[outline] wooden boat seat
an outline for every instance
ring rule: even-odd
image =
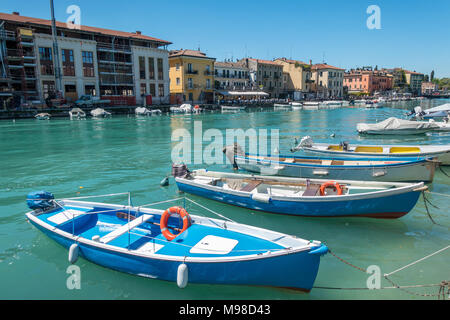
[[[287,158],[282,162],[290,163],[294,163],[295,161],[295,159],[293,158]]]
[[[383,153],[383,147],[373,146],[359,146],[355,148],[355,152],[367,153]]]
[[[101,238],[100,241],[101,242],[106,244],[116,239],[122,235],[144,223],[153,218],[153,215],[143,215],[138,217],[126,224],[120,227],[106,235]]]
[[[252,191],[259,186],[262,182],[261,180],[253,180],[255,181],[250,181],[247,185],[243,187],[240,191],[246,192],[250,192]]]
[[[389,152],[394,154],[397,153],[420,153],[421,151],[422,150],[418,147],[391,147]]]
[[[342,166],[344,165],[344,161],[340,160],[333,160],[331,163],[331,165],[338,166]]]
[[[324,165],[328,166],[332,165],[333,161],[334,160],[322,160],[322,165]]]
[[[329,146],[328,146],[327,150],[339,151],[343,151],[343,146],[337,145],[331,145]]]
[[[320,189],[321,185],[317,184],[310,184],[305,191],[302,196],[316,196],[318,193]]]
[[[77,218],[86,214],[87,214],[87,211],[84,211],[69,209],[61,212],[53,216],[48,218],[47,220],[59,226],[69,221],[71,221]],[[92,210],[94,208],[88,208],[88,210]]]

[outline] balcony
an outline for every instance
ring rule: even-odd
[[[186,70],[185,74],[186,72],[186,74],[197,75],[198,74],[198,70]]]
[[[97,49],[98,51],[113,52],[131,53],[131,47],[127,45],[122,45],[107,43],[97,43]]]
[[[15,33],[12,31],[4,30],[0,30],[0,39],[7,40],[15,40],[16,38]]]
[[[214,74],[214,73],[210,71],[206,70],[205,72],[204,70],[204,75],[209,76],[215,75]]]

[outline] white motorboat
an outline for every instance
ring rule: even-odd
[[[51,117],[52,116],[48,113],[40,113],[36,115],[35,114],[35,118],[38,120],[49,120]]]
[[[111,116],[111,113],[101,108],[97,108],[91,111],[91,115],[96,118],[106,117]]]
[[[304,102],[303,105],[303,109],[306,110],[318,110],[319,108],[319,102],[310,101],[308,102]]]
[[[221,106],[221,110],[224,111],[241,111],[246,109],[246,107],[244,106]]]
[[[177,107],[171,107],[170,110],[171,112],[176,113],[189,113],[193,112],[193,109],[192,105],[188,104],[182,104],[181,106]]]
[[[135,114],[139,116],[147,116],[152,114],[152,112],[146,108],[144,107],[137,107],[135,110]]]
[[[389,135],[400,135],[421,134],[438,129],[439,127],[438,125],[431,122],[426,122],[412,121],[391,117],[381,122],[372,124],[366,123],[361,123],[357,124],[357,130],[359,133],[366,134]]]
[[[78,108],[73,108],[70,112],[69,110],[69,115],[71,120],[74,119],[82,119],[86,118],[86,114],[82,109]]]

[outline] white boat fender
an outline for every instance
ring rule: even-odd
[[[75,243],[71,245],[69,249],[68,260],[71,264],[73,264],[77,261],[79,253],[79,248],[78,244]]]
[[[187,286],[188,282],[188,269],[187,265],[183,263],[184,264],[180,264],[177,271],[177,284],[179,288],[183,289]]]
[[[252,195],[252,200],[265,203],[269,203],[271,199],[271,197],[269,195],[265,194],[260,194],[256,193]]]

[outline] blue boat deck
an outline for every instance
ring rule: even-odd
[[[189,257],[224,257],[240,256],[265,253],[270,250],[281,250],[286,248],[271,241],[229,230],[194,223],[174,240],[169,243],[162,234],[159,225],[160,215],[155,215],[152,219],[112,239],[107,245],[128,249],[143,253],[156,253],[161,255]],[[128,223],[127,217],[118,217],[118,213],[128,213],[123,210],[114,210],[102,208],[83,208],[66,206],[65,212],[77,213],[81,215],[75,214],[75,219],[60,218],[64,211],[62,208],[40,215],[39,219],[59,229],[90,240],[97,236],[101,238],[107,235]],[[180,221],[175,216],[169,219],[169,227],[179,228]],[[136,212],[130,212],[132,216]]]

